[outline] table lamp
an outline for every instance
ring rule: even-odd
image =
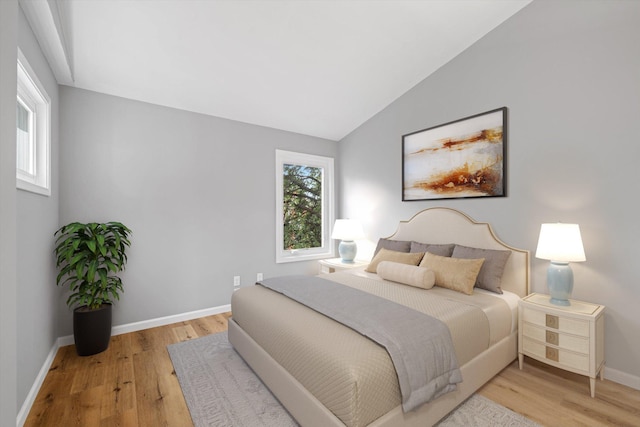
[[[540,233],[535,258],[550,260],[550,264],[547,271],[547,286],[551,297],[550,302],[557,305],[566,306],[570,305],[569,299],[573,289],[573,272],[568,262],[581,262],[586,260],[580,232],[578,224],[552,223],[541,225]]]
[[[343,263],[353,263],[355,257],[357,252],[357,245],[354,240],[364,237],[362,226],[357,220],[345,219],[339,219],[335,222],[331,238],[334,239],[340,239],[341,241],[339,245],[339,253]]]

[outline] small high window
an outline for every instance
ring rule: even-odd
[[[20,49],[18,53],[17,74],[16,132],[17,136],[16,167],[17,188],[48,196],[50,195],[50,129],[51,101]]]

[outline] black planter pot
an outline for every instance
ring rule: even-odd
[[[87,356],[96,354],[104,351],[108,348],[111,335],[112,315],[112,308],[111,304],[103,304],[100,308],[93,310],[89,309],[85,306],[74,309],[73,316],[73,321],[74,337],[77,354],[80,356]]]

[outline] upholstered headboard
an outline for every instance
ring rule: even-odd
[[[446,244],[453,243],[478,248],[500,250],[510,250],[512,253],[506,263],[502,279],[502,289],[510,291],[524,297],[529,293],[530,269],[529,250],[520,249],[509,246],[497,237],[488,223],[479,223],[460,211],[449,208],[437,207],[423,210],[407,221],[401,221],[396,232],[388,239],[399,240],[408,240],[433,244]]]

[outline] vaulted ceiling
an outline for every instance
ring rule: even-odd
[[[335,140],[342,138],[529,3],[532,0],[270,0],[91,0],[21,0],[21,4],[59,83],[99,92],[244,122]]]

